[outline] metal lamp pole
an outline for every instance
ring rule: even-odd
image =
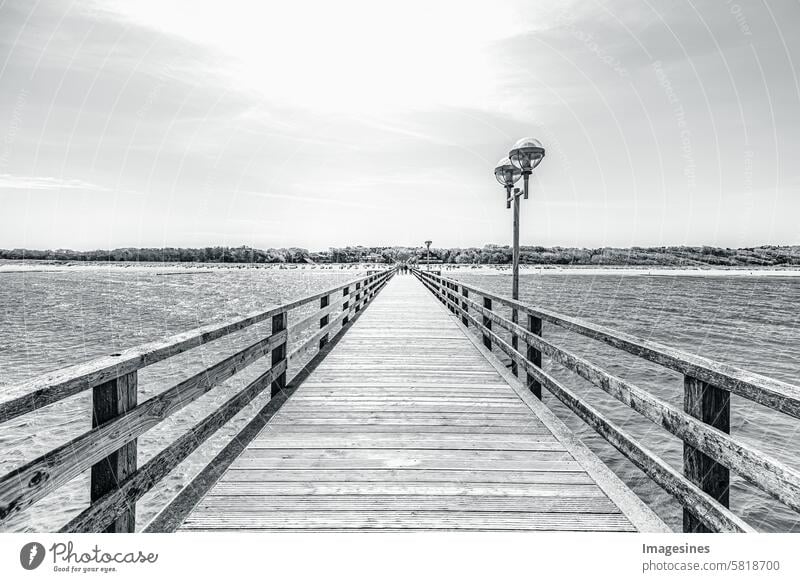
[[[513,186],[517,183],[522,175],[521,170],[511,163],[510,158],[503,158],[498,163],[494,171],[497,181],[505,187],[507,196],[506,200],[507,208],[511,208],[513,203],[513,244],[512,267],[512,297],[518,300],[518,279],[519,257],[519,215],[520,205],[519,201],[520,189]]]
[[[427,248],[427,254],[426,258],[427,270],[430,271],[430,246],[432,243],[432,241],[428,240],[424,242]]]
[[[540,141],[530,138],[523,138],[516,143],[514,147],[509,153],[509,157],[501,159],[495,169],[495,178],[506,188],[507,196],[507,208],[513,204],[513,236],[512,265],[512,299],[519,300],[519,261],[520,255],[519,240],[520,218],[520,195],[528,199],[529,177],[533,170],[541,161],[545,154],[545,150]],[[522,193],[514,185],[522,176],[524,187]],[[517,334],[512,334],[512,347],[518,350],[518,338]],[[518,313],[517,309],[512,309],[512,322],[518,324]],[[517,376],[518,370],[516,362],[512,361],[512,372]]]

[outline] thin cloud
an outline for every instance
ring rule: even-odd
[[[103,186],[82,180],[57,178],[48,176],[23,176],[8,174],[0,174],[0,189],[15,190],[35,190],[44,191],[67,190],[79,190],[104,192],[111,191],[111,189]]]

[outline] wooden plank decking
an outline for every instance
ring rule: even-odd
[[[409,529],[508,530],[666,531],[663,523],[557,420],[553,414],[510,375],[413,276],[395,276],[315,371],[306,380],[184,521],[181,530],[386,530]]]

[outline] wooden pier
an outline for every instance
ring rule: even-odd
[[[44,375],[8,389],[17,396],[0,400],[0,425],[91,389],[93,401],[86,432],[0,477],[0,526],[89,469],[91,474],[90,504],[61,528],[62,532],[348,530],[667,531],[666,525],[541,402],[542,390],[550,392],[684,507],[684,531],[751,532],[753,528],[728,508],[731,471],[787,506],[800,512],[800,471],[730,432],[731,394],[800,419],[800,391],[798,387],[492,293],[426,270],[397,276],[393,267],[271,309],[219,322]],[[683,410],[551,342],[542,334],[546,322],[683,374]],[[669,464],[544,370],[543,357],[571,371],[683,441],[683,468]],[[263,392],[271,398],[205,468],[147,526],[136,528],[136,503],[204,442]],[[270,325],[260,339],[140,403],[138,370],[178,354],[261,325]],[[255,362],[270,364],[257,377],[145,463],[137,463],[137,439],[153,427]],[[497,358],[498,353],[512,360],[511,371]]]
[[[541,404],[492,362],[441,304],[412,276],[395,277],[329,356],[311,374],[184,521],[180,530],[383,529],[480,529],[497,530],[664,531],[661,521],[562,426]]]

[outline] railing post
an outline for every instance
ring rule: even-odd
[[[137,405],[138,380],[136,370],[94,387],[93,394],[92,427],[96,427],[125,413]],[[110,491],[118,488],[120,483],[137,470],[137,440],[135,439],[92,466],[90,484],[90,499],[93,503]],[[104,529],[104,533],[131,533],[135,531],[135,503],[131,503],[122,515],[118,516]]]
[[[469,321],[467,317],[468,308],[468,304],[466,300],[462,300],[461,305],[464,312],[462,315],[462,322],[464,326],[468,327]],[[462,285],[461,288],[461,293],[464,298],[468,298],[469,294],[468,289]]]
[[[440,302],[446,305],[445,294],[444,282],[442,281],[440,277],[431,277],[432,281],[432,284],[435,288],[437,290],[436,297]]]
[[[730,393],[691,376],[684,376],[684,411],[705,423],[726,433],[730,433]],[[729,507],[730,472],[728,468],[684,442],[684,473],[687,478],[726,507]],[[683,509],[683,532],[688,533],[703,533],[711,531],[687,509]]]
[[[274,367],[287,358],[286,340],[273,349],[271,355],[271,365]],[[272,321],[272,334],[282,331],[287,330],[287,323],[288,315],[286,311],[273,316]],[[286,385],[286,372],[285,370],[273,380],[271,384],[271,396],[274,397],[284,389]]]
[[[527,347],[526,359],[540,369],[542,365],[542,358],[541,351],[528,344]],[[528,314],[527,319],[527,327],[529,332],[536,335],[541,336],[542,332],[542,319]],[[527,384],[528,388],[538,400],[542,398],[542,385],[531,375],[527,373]]]
[[[452,284],[448,282],[445,282],[446,290],[447,288],[446,295],[448,301],[447,306],[451,313],[455,313],[455,309],[452,304]]]
[[[348,298],[347,300],[343,302],[342,311],[347,312],[349,308],[349,290],[349,286],[343,287],[343,297]],[[344,315],[342,322],[342,326],[346,325],[349,320],[349,315]]]
[[[320,319],[319,326],[320,329],[324,329],[329,323],[329,314],[327,313]],[[320,308],[323,309],[328,307],[330,298],[328,294],[320,298]],[[328,334],[326,333],[320,338],[319,343],[319,349],[323,348],[328,341]]]
[[[488,317],[484,315],[482,319],[483,326],[487,329],[491,331],[492,327],[492,321]],[[483,297],[483,307],[487,310],[492,311],[492,300],[487,297]],[[491,339],[488,335],[484,334],[483,337],[483,342],[484,346],[490,350],[492,349],[492,344]]]
[[[511,337],[511,343],[512,347],[515,351],[519,352],[519,339],[517,334],[512,332]],[[518,376],[518,365],[516,360],[512,359],[511,364],[511,371],[514,376]],[[518,311],[512,308],[511,318],[512,324],[518,324]]]

